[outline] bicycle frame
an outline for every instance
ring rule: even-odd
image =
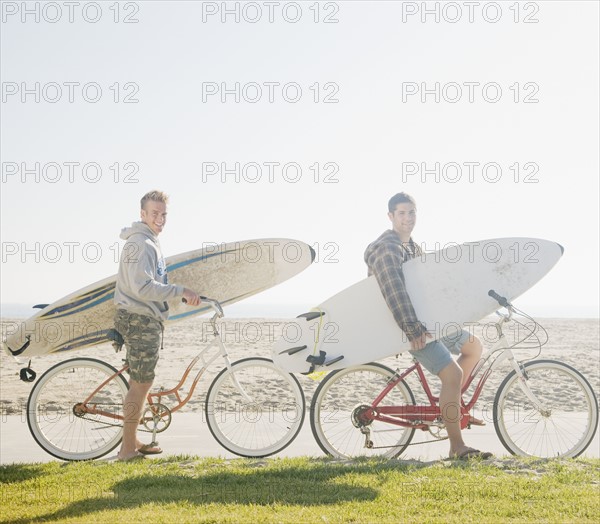
[[[157,435],[170,427],[173,417],[172,412],[193,404],[190,400],[202,377],[206,383],[206,398],[202,398],[202,409],[208,429],[217,442],[228,451],[241,457],[265,457],[281,451],[297,437],[306,416],[305,397],[299,382],[294,376],[276,367],[270,359],[255,356],[235,360],[218,333],[217,319],[224,317],[219,303],[202,297],[203,306],[210,304],[215,313],[209,322],[212,328],[207,340],[196,341],[193,353],[172,382],[176,387],[144,389],[142,406],[135,407],[132,388],[128,390],[124,365],[118,369],[97,358],[74,358],[54,365],[42,375],[30,393],[27,406],[27,422],[33,438],[49,454],[63,460],[91,460],[106,455],[122,443],[126,426],[151,434],[151,441],[144,445],[158,446]],[[210,374],[204,372],[220,357],[225,361],[215,365]],[[129,379],[133,390],[137,383]]]
[[[177,400],[177,404],[164,413],[159,413],[159,417],[165,417],[169,414],[178,411],[190,400],[200,379],[209,366],[219,357],[224,358],[227,369],[231,370],[232,366],[225,346],[220,337],[216,321],[223,316],[221,306],[209,299],[204,299],[216,311],[210,321],[214,338],[190,363],[176,386],[168,390],[161,388],[161,390],[147,395],[148,406],[156,416],[155,407],[160,404],[162,397],[173,395]],[[129,367],[126,365],[103,382],[81,403],[75,406],[77,415],[93,414],[110,418],[116,420],[124,420],[123,415],[106,411],[89,403],[100,390],[107,384],[126,371]],[[182,399],[179,392],[186,383],[189,375],[199,361],[202,361],[202,366],[193,380],[187,395]],[[250,402],[252,400],[239,383],[236,377],[232,373],[232,379],[236,388],[245,399]],[[216,349],[215,353],[209,357],[205,358],[206,354],[212,349]]]
[[[389,381],[387,385],[372,403],[370,408],[360,413],[358,418],[366,423],[376,420],[398,426],[407,427],[424,430],[429,430],[431,425],[441,425],[441,414],[439,406],[439,397],[432,394],[421,364],[415,361],[413,365],[400,374],[396,373]],[[468,414],[478,400],[488,378],[501,363],[508,360],[519,377],[519,384],[524,393],[538,409],[543,410],[541,405],[526,383],[522,368],[516,360],[511,347],[502,331],[502,325],[511,320],[513,311],[510,307],[508,315],[501,315],[501,319],[495,324],[499,338],[497,342],[488,350],[484,354],[461,389],[461,429],[467,428],[469,420]],[[429,401],[429,405],[383,406],[379,406],[389,393],[405,378],[415,371],[420,383]],[[475,378],[495,354],[496,356],[481,375],[469,402],[465,403],[462,396],[468,389]]]

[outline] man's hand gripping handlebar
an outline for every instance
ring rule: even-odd
[[[188,288],[184,288],[184,291],[182,301],[192,306],[196,306],[200,304],[200,303],[203,298],[199,294]]]
[[[214,311],[216,317],[220,318],[224,316],[224,313],[222,307],[218,301],[201,295],[197,295],[198,299],[197,303],[193,304],[189,302],[185,296],[182,298],[182,302],[191,305],[198,305],[201,303],[205,303],[211,307]]]

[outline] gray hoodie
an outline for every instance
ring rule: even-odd
[[[126,242],[121,253],[114,298],[117,308],[152,317],[162,322],[168,318],[168,305],[166,301],[184,295],[184,286],[168,284],[166,266],[157,237],[151,229],[144,222],[134,222],[131,227],[123,228],[120,235]]]

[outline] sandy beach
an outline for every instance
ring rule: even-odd
[[[600,352],[599,343],[600,321],[596,319],[543,319],[539,321],[548,332],[549,339],[538,358],[555,359],[574,366],[587,378],[597,394],[600,389]],[[0,362],[0,412],[2,416],[2,426],[0,462],[8,463],[27,456],[31,460],[39,460],[41,450],[28,433],[25,418],[27,399],[32,385],[21,381],[18,375],[21,367],[14,360],[3,353]],[[177,383],[189,362],[197,354],[199,346],[210,341],[212,337],[207,319],[196,318],[169,325],[165,331],[164,348],[158,365],[155,387],[171,388]],[[293,319],[232,319],[221,322],[221,337],[228,349],[232,361],[252,356],[270,357],[271,344],[281,336],[284,326]],[[206,393],[213,378],[224,366],[219,358],[210,367],[202,378],[191,400],[180,412],[187,414],[178,419],[179,413],[175,414],[173,426],[164,435],[163,439],[175,439],[171,453],[193,453],[194,440],[192,436],[189,445],[177,444],[177,436],[169,433],[178,429],[185,434],[192,429],[184,421],[196,426],[203,410]],[[32,365],[38,376],[56,363],[75,357],[94,357],[119,367],[125,355],[124,351],[117,354],[110,345],[106,344],[78,351],[34,358]],[[502,370],[491,376],[473,413],[488,420],[487,426],[474,432],[482,435],[483,443],[496,441],[491,418],[491,410],[496,390],[506,373]],[[320,455],[321,451],[312,438],[307,415],[300,437],[283,453]],[[228,455],[210,436],[204,422],[202,430],[211,441],[210,445],[198,446],[197,453]],[[305,376],[297,375],[305,394],[308,409],[313,394],[319,382]],[[485,347],[489,347],[495,340],[489,325],[483,321],[473,332],[482,339]],[[411,362],[409,354],[403,354],[380,361],[394,369],[405,369]],[[424,453],[425,446],[411,446],[411,456],[422,457],[437,453],[431,444]],[[408,381],[418,401],[423,398],[420,388],[412,377]],[[517,350],[517,355],[524,358],[534,357],[538,351],[534,349]],[[4,319],[2,323],[3,334],[20,320]],[[598,456],[598,436],[588,451],[593,456]],[[26,454],[15,454],[13,442],[18,442]],[[435,392],[439,384],[435,378],[427,375]],[[446,447],[445,443],[438,443],[439,453],[444,454]],[[507,330],[506,334],[513,339],[520,333]],[[498,454],[504,450],[498,441],[494,446]],[[36,450],[32,453],[27,454],[25,450]]]

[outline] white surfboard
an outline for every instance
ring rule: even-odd
[[[253,240],[211,246],[170,257],[166,259],[169,282],[193,289],[200,294],[217,300],[224,306],[234,303],[281,283],[307,268],[314,259],[314,252],[311,247],[300,241],[282,238]],[[113,302],[116,274],[73,293],[49,305],[42,305],[43,309],[27,320],[13,326],[3,343],[4,348],[9,355],[27,357],[84,348],[109,341],[114,324],[115,306]],[[180,299],[169,301],[169,323],[210,311],[208,306],[189,307]]]
[[[562,256],[563,248],[555,242],[531,238],[500,238],[456,245],[412,259],[403,265],[406,287],[418,319],[426,326],[434,340],[457,333],[458,329],[471,322],[477,322],[499,308],[498,302],[487,295],[491,289],[510,301],[522,294],[547,274]],[[410,344],[405,334],[398,326],[383,297],[375,277],[370,277],[342,291],[326,301],[309,313],[303,314],[286,327],[284,334],[273,346],[272,357],[276,364],[287,371],[306,373],[312,370],[334,370],[378,360],[409,350]]]

